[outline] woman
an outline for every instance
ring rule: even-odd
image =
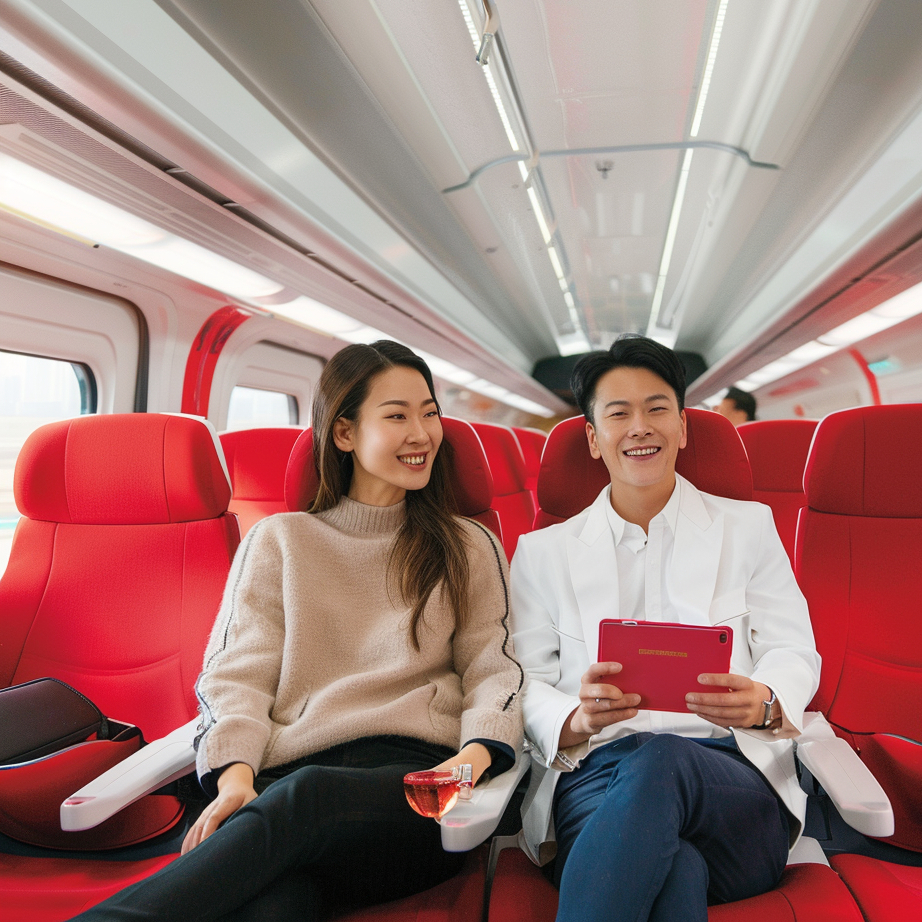
[[[196,762],[202,786],[215,797],[185,837],[181,857],[161,871],[79,916],[83,920],[319,919],[340,907],[346,893],[352,905],[392,899],[431,887],[458,871],[460,857],[441,851],[438,825],[415,814],[405,801],[401,779],[407,772],[471,763],[475,782],[486,769],[505,770],[521,743],[521,670],[513,658],[506,623],[506,565],[497,541],[485,528],[451,513],[450,446],[442,443],[440,415],[428,366],[405,346],[386,341],[347,347],[330,360],[321,377],[313,408],[314,458],[321,484],[310,511],[272,516],[253,527],[237,553],[197,686],[203,720]]]

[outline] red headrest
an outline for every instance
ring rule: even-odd
[[[676,471],[703,492],[728,498],[752,501],[752,475],[745,449],[733,424],[723,416],[710,410],[686,409],[688,445],[677,454]]]
[[[756,421],[743,424],[737,430],[747,451],[752,472],[753,485],[756,490],[771,492],[799,492],[803,490],[803,479],[807,456],[817,424],[816,420],[789,419]]]
[[[299,428],[290,427],[286,428],[265,428],[231,431],[220,434],[220,438],[233,488],[234,499],[258,501],[277,500],[282,498],[289,457],[292,447],[303,430]]]
[[[585,417],[579,416],[561,422],[551,431],[544,449],[538,483],[538,503],[542,512],[560,519],[567,519],[585,509],[611,480],[602,460],[591,458],[585,431]],[[705,410],[687,409],[687,446],[678,452],[676,471],[704,492],[736,499],[752,500],[752,479],[745,451],[733,425],[721,415]]]
[[[526,470],[534,474],[540,466],[540,460],[547,438],[547,433],[540,430],[526,427],[512,427],[523,453],[526,465]]]
[[[444,439],[452,445],[455,453],[455,476],[453,487],[460,514],[466,516],[474,516],[490,508],[493,497],[493,478],[480,440],[471,425],[465,421],[448,417],[442,417]],[[285,500],[290,511],[306,510],[314,498],[319,484],[313,461],[313,448],[312,429],[307,429],[300,435],[291,452],[285,483]]]
[[[527,474],[524,455],[512,429],[504,426],[482,423],[472,423],[473,427],[480,439],[492,472],[494,487],[494,495],[504,496],[525,491]]]
[[[808,507],[817,511],[845,515],[876,517],[909,518],[922,516],[922,481],[918,460],[922,455],[922,404],[907,404],[853,408],[833,413],[822,420],[817,427],[807,464],[804,482]]]
[[[285,478],[284,496],[287,507],[290,511],[306,511],[311,505],[319,487],[319,481],[313,457],[313,440],[312,429],[308,428],[301,433],[293,446],[289,456]]]
[[[195,417],[139,413],[79,417],[42,426],[30,435],[17,458],[14,487],[17,506],[30,519],[70,524],[115,525],[166,524],[215,518],[226,512],[231,490],[217,439],[209,423]]]

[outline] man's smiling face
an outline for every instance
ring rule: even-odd
[[[686,424],[684,411],[680,411],[676,394],[670,385],[655,373],[645,368],[620,367],[604,373],[597,382],[593,404],[594,422],[587,422],[587,435],[592,456],[603,460],[611,477],[614,500],[615,491],[630,490],[655,493],[660,489],[667,490],[667,499],[675,482],[675,464],[678,450],[686,445]]]

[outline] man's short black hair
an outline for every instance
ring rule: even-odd
[[[737,410],[744,412],[747,416],[747,421],[753,421],[756,417],[756,399],[752,394],[732,385],[728,390],[725,399],[730,399],[734,404]]]
[[[647,369],[662,378],[674,391],[680,411],[684,410],[686,383],[684,366],[674,351],[652,339],[636,334],[622,334],[608,350],[588,353],[577,362],[571,380],[573,394],[579,408],[589,421],[594,424],[593,407],[598,380],[607,372],[622,367]]]

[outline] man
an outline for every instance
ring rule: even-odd
[[[746,422],[756,420],[756,401],[753,395],[736,387],[730,387],[726,395],[718,405],[714,407],[714,411],[726,417],[737,427]]]
[[[534,858],[545,862],[556,848],[554,875],[560,889],[559,920],[705,920],[707,903],[741,899],[773,888],[802,826],[806,799],[796,779],[792,741],[802,728],[803,711],[818,686],[819,664],[807,610],[767,507],[703,494],[675,473],[675,461],[686,440],[684,368],[672,351],[644,337],[622,337],[609,350],[584,356],[573,373],[573,392],[585,416],[589,452],[605,462],[611,482],[587,510],[565,522],[521,537],[512,566],[512,619],[516,652],[528,676],[523,704],[527,734],[535,747],[535,774],[524,812],[525,837]],[[732,627],[734,641],[729,675],[704,675],[698,681],[731,692],[689,689],[685,714],[638,710],[639,696],[617,688],[618,662],[597,663],[598,625],[604,617]]]

